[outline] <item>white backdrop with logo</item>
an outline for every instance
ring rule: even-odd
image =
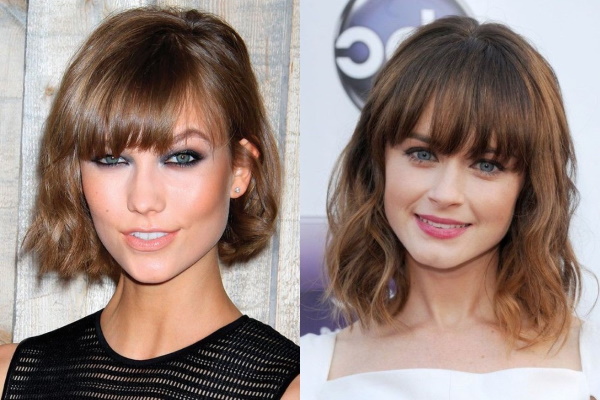
[[[597,161],[600,148],[600,28],[596,18],[600,13],[600,2],[584,0],[565,1],[557,0],[462,0],[457,3],[467,14],[481,21],[502,22],[527,38],[546,58],[554,68],[560,82],[578,158],[577,184],[581,199],[570,233],[578,256],[583,265],[600,277],[600,180]],[[326,324],[325,315],[316,302],[320,293],[319,281],[326,228],[324,224],[327,185],[334,162],[353,131],[359,111],[347,94],[338,76],[334,48],[334,43],[340,30],[342,13],[349,0],[301,0],[301,74],[300,85],[301,121],[301,187],[300,194],[301,232],[302,332],[314,331],[316,326]],[[378,2],[390,2],[406,8],[412,16],[398,15],[408,21],[426,22],[440,16],[441,9],[457,2],[450,0],[357,0],[357,3]],[[338,49],[348,47],[353,42],[370,42],[376,44],[362,61],[364,69],[373,68],[367,63],[378,63],[385,52],[384,43],[377,44],[377,37],[367,32],[354,30],[356,35],[337,40]],[[582,317],[600,321],[600,305],[589,311],[598,294],[596,282],[590,275],[585,275],[583,297],[579,310]],[[338,58],[338,65],[344,62],[351,63],[340,68],[353,68],[351,61]],[[370,19],[365,21],[376,29],[384,29]],[[360,75],[360,62],[355,67]]]

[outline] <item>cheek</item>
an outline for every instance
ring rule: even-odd
[[[111,244],[115,239],[113,232],[126,217],[120,209],[118,202],[125,201],[116,197],[118,192],[115,187],[111,187],[111,191],[106,191],[106,186],[102,187],[102,180],[88,179],[90,180],[82,179],[83,192],[89,209],[94,228],[100,240],[106,247],[110,249]]]
[[[110,209],[110,205],[106,202],[111,199],[109,198],[107,199],[103,192],[98,190],[95,186],[83,185],[83,193],[89,209],[92,215],[101,214],[101,208],[104,208],[106,212]]]
[[[215,224],[223,225],[223,230],[227,220],[229,209],[229,203],[230,181],[226,179],[224,174],[216,174],[208,177],[204,176],[196,179],[194,184],[179,185],[176,187],[171,187],[170,194],[171,211],[181,219],[182,224],[193,225],[201,220],[206,221],[213,220]]]
[[[102,176],[88,172],[86,168],[82,168],[82,188],[85,199],[91,214],[94,217],[102,216],[110,211],[113,207],[113,203],[117,200],[115,196],[118,192],[115,186],[115,182],[109,183],[102,179]],[[111,188],[112,197],[107,191],[107,187]]]
[[[404,207],[409,206],[419,200],[427,190],[426,176],[418,173],[420,171],[414,171],[410,174],[408,168],[394,168],[394,166],[388,166],[386,169],[386,180],[384,192],[384,204],[386,212],[393,212],[400,207]]]
[[[228,191],[225,191],[223,186],[217,183],[213,185],[200,185],[194,188],[179,189],[171,192],[171,203],[174,207],[173,211],[179,213],[188,210],[192,214],[200,214],[218,211],[224,208],[229,203]]]
[[[520,192],[520,181],[509,182],[505,185],[499,185],[494,188],[488,188],[483,191],[480,187],[475,195],[479,197],[478,206],[479,214],[484,215],[504,233],[502,235],[508,231],[512,222],[514,213],[515,205]]]
[[[413,205],[418,202],[420,190],[418,182],[414,182],[414,178],[403,172],[403,169],[397,169],[386,167],[386,181],[383,202],[385,216],[390,227],[401,242],[405,239],[404,235],[408,228],[407,224],[411,221]]]

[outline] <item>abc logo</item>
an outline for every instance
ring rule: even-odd
[[[438,18],[449,15],[468,15],[456,0],[350,0],[342,13],[339,30],[336,37],[334,46],[335,60],[339,77],[346,92],[357,107],[362,108],[372,84],[372,80],[383,64],[392,54],[402,40],[418,26],[431,22]]]

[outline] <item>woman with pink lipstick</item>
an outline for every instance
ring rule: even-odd
[[[471,18],[448,17],[424,26],[403,42],[379,74],[352,137],[342,155],[330,189],[328,208],[330,239],[326,259],[330,297],[350,325],[341,331],[302,337],[302,399],[392,399],[587,400],[600,397],[600,330],[575,317],[581,271],[567,234],[577,195],[571,176],[576,162],[557,79],[545,59],[519,35],[500,24],[480,24]]]
[[[262,251],[274,231],[279,198],[280,170],[277,148],[266,117],[258,87],[243,40],[230,26],[215,16],[194,10],[141,8],[114,15],[101,24],[73,58],[55,98],[45,128],[39,165],[40,183],[35,216],[23,246],[38,257],[41,272],[56,272],[66,278],[82,272],[92,279],[108,275],[117,281],[116,291],[105,309],[58,330],[14,345],[0,347],[0,391],[3,399],[172,399],[263,399],[298,398],[299,347],[270,327],[241,314],[224,291],[218,264],[245,261]]]

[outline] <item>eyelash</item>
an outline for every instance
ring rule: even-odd
[[[495,169],[492,171],[484,171],[478,168],[478,172],[488,176],[493,176],[505,170],[505,168],[503,165],[496,161],[487,159],[482,159],[477,161],[473,164],[480,164],[484,163],[492,165]]]
[[[191,167],[195,165],[205,157],[195,151],[191,150],[184,150],[182,151],[178,151],[170,154],[162,158],[161,160],[164,164],[173,165],[178,167],[183,168]],[[189,161],[184,163],[172,162],[168,162],[168,160],[174,157],[181,156],[179,155],[183,155],[192,157],[193,159]]]
[[[186,168],[194,166],[199,162],[204,159],[204,156],[195,151],[187,149],[189,150],[176,151],[168,154],[160,159],[161,163],[168,165],[172,165],[181,168]],[[92,161],[101,167],[112,168],[131,162],[122,156],[114,156],[110,154],[106,154],[106,155],[93,158]],[[189,161],[185,162],[169,161],[171,159],[182,155],[192,157]],[[110,163],[106,162],[108,158],[116,159],[118,162]]]
[[[416,147],[414,148],[410,148],[405,151],[405,155],[413,162],[417,164],[420,164],[437,161],[437,157],[429,149],[421,147]],[[477,172],[482,174],[486,176],[493,176],[505,170],[505,168],[502,164],[497,161],[490,159],[479,159],[472,164],[472,166],[478,165],[483,163],[492,165],[495,169],[491,171],[485,171],[481,169],[477,169]],[[429,154],[431,158],[426,160],[417,158],[417,153],[424,152]]]
[[[98,165],[98,166],[103,167],[111,168],[127,163],[127,162],[124,158],[120,156],[116,157],[110,154],[106,154],[106,155],[93,158],[92,161]],[[105,161],[109,158],[115,159],[118,161],[114,163],[109,163]]]
[[[422,147],[412,147],[414,148],[410,148],[405,151],[405,155],[409,157],[410,160],[418,164],[422,164],[423,163],[436,161],[437,159],[433,153],[427,149]],[[421,152],[425,152],[431,155],[431,159],[425,160],[417,158],[417,154]]]

